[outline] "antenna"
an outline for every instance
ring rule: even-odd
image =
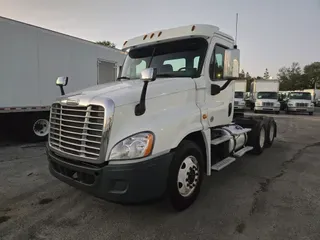
[[[236,31],[235,42],[234,49],[237,49],[237,42],[238,28],[238,13],[236,13]]]

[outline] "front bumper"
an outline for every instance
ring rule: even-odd
[[[280,107],[281,106],[277,107],[272,106],[274,107],[260,106],[255,106],[254,109],[256,111],[269,111],[276,112],[280,111]]]
[[[234,105],[234,111],[244,111],[245,109],[245,105]]]
[[[137,203],[160,197],[164,194],[167,186],[167,178],[171,161],[173,157],[173,153],[170,153],[141,162],[137,163],[116,165],[110,165],[98,166],[72,161],[69,160],[56,155],[47,146],[47,155],[49,163],[49,169],[52,175],[64,182],[78,189],[80,189],[102,199],[122,203]]]
[[[288,105],[288,111],[293,112],[314,112],[314,107],[289,107]]]

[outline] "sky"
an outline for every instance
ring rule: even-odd
[[[236,13],[239,13],[238,36],[238,47],[241,52],[241,68],[253,76],[262,76],[267,67],[270,75],[276,77],[279,68],[285,66],[289,67],[292,62],[299,62],[301,66],[320,60],[320,0],[197,0],[115,0],[53,0],[0,0],[0,16],[6,17],[92,41],[108,40],[115,43],[120,49],[124,41],[133,37],[157,30],[186,25],[200,23],[216,25],[224,32],[235,37],[235,25]]]

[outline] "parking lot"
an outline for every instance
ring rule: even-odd
[[[199,197],[193,206],[181,213],[174,212],[165,200],[142,205],[127,206],[106,202],[79,191],[53,178],[48,171],[44,147],[44,143],[29,145],[24,144],[12,145],[1,144],[0,153],[0,239],[162,239],[221,239],[270,239],[274,240],[295,239],[320,239],[320,120],[319,110],[314,116],[304,115],[273,115],[278,125],[278,136],[272,148],[266,149],[261,156],[247,155],[225,169],[206,178]]]

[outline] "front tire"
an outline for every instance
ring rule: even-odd
[[[309,115],[313,115],[313,112],[309,112]]]
[[[169,173],[168,184],[168,191],[171,203],[174,209],[178,211],[182,211],[191,206],[196,199],[200,191],[200,187],[202,182],[204,171],[204,163],[203,154],[201,150],[197,144],[191,141],[187,140],[183,140],[179,145],[174,155],[174,157],[170,167]]]

